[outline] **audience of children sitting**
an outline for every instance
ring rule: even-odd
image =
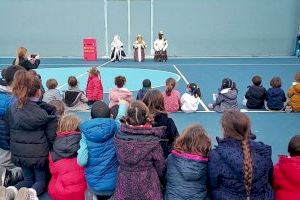
[[[247,108],[252,109],[262,109],[264,106],[264,102],[266,99],[266,90],[261,84],[262,80],[261,77],[256,75],[256,76],[253,77],[252,80],[253,85],[249,86],[248,85],[248,89],[245,95],[246,103]]]
[[[58,85],[57,81],[54,79],[48,79],[46,83],[46,85],[48,89],[43,95],[43,99],[42,100],[47,103],[48,103],[53,100],[58,100],[62,101],[63,98],[58,89],[56,89]]]
[[[292,111],[296,112],[300,112],[300,72],[297,72],[295,75],[295,81],[289,89],[287,94],[289,99],[288,104],[288,106],[290,106]]]
[[[278,77],[273,77],[270,82],[270,84],[271,88],[268,89],[266,93],[266,99],[265,108],[268,110],[279,111],[284,109],[285,105],[285,103],[287,99],[284,92],[281,88],[281,79]]]
[[[86,96],[88,100],[88,104],[91,105],[96,101],[101,100],[103,100],[103,88],[101,80],[100,72],[96,67],[92,67],[89,71],[86,90]]]
[[[181,110],[184,112],[188,113],[197,111],[201,100],[200,101],[201,93],[200,88],[194,83],[189,83],[187,86],[186,91],[182,96],[180,102],[181,100]]]
[[[168,78],[166,81],[165,91],[163,92],[164,102],[165,111],[168,112],[176,112],[180,110],[180,95],[179,91],[175,89],[176,84],[176,80],[172,78]]]
[[[139,90],[137,96],[136,100],[142,100],[145,95],[147,92],[147,91],[151,89],[151,81],[148,79],[144,79],[146,80],[143,80],[142,84],[143,88]]]
[[[116,87],[110,90],[109,93],[109,106],[110,108],[118,104],[120,99],[127,101],[129,104],[132,100],[132,92],[131,92],[126,88],[124,87],[126,82],[126,78],[123,76],[116,76],[115,79],[114,84],[115,82]]]

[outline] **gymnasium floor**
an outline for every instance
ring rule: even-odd
[[[292,57],[273,58],[269,57],[256,57],[252,58],[171,58],[165,63],[156,63],[149,59],[142,63],[137,63],[129,59],[122,62],[111,63],[108,59],[101,59],[96,62],[85,62],[78,58],[47,58],[41,59],[41,64],[38,70],[42,77],[43,83],[49,78],[53,78],[57,79],[59,84],[58,88],[62,91],[66,89],[66,83],[68,75],[73,75],[77,77],[80,83],[80,87],[84,90],[86,83],[87,75],[86,71],[92,66],[99,66],[105,91],[105,101],[107,101],[107,91],[114,86],[113,82],[116,75],[124,75],[127,79],[126,86],[134,92],[134,96],[136,96],[137,90],[141,88],[141,83],[143,79],[148,78],[152,81],[152,86],[161,90],[164,90],[164,82],[166,78],[172,77],[178,80],[177,89],[183,94],[187,82],[194,82],[200,85],[203,101],[206,105],[212,101],[212,93],[216,93],[220,85],[223,78],[230,78],[236,82],[239,91],[238,100],[241,104],[245,93],[249,84],[250,86],[252,76],[259,75],[263,78],[263,85],[267,88],[272,77],[277,76],[281,77],[282,81],[282,88],[286,93],[293,80],[294,74],[300,70],[300,58]],[[257,135],[257,140],[263,142],[272,146],[273,154],[272,158],[275,163],[279,154],[286,154],[288,141],[294,134],[300,134],[300,113],[267,112],[263,110],[244,110],[250,118],[252,122],[252,132]],[[190,114],[180,113],[169,114],[174,120],[180,132],[188,125],[194,123],[200,123],[205,127],[215,145],[215,136],[222,136],[220,122],[221,114],[207,111],[205,107],[199,106],[199,112]],[[0,58],[0,70],[12,63],[13,58]],[[86,120],[90,117],[88,112],[78,113],[82,120]],[[244,109],[242,105],[240,105],[240,109]],[[49,199],[45,197],[40,199]]]

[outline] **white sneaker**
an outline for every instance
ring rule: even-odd
[[[6,188],[4,186],[0,186],[0,199],[3,200],[1,199],[6,200]]]
[[[39,200],[37,196],[37,193],[35,189],[31,188],[29,188],[28,191],[30,198],[30,200]]]
[[[31,188],[27,188],[23,187],[18,191],[16,198],[15,196],[15,200],[39,200],[38,198],[35,190]]]
[[[17,195],[18,191],[16,187],[12,186],[10,186],[6,188],[6,199],[9,200],[14,200]]]

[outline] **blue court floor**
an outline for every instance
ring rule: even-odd
[[[241,104],[248,85],[250,85],[252,76],[259,75],[263,78],[263,85],[267,88],[272,77],[279,76],[282,80],[282,88],[286,93],[293,80],[294,74],[300,70],[300,62],[298,58],[294,57],[270,58],[272,57],[260,57],[256,58],[171,58],[165,63],[156,63],[149,59],[142,63],[133,62],[131,59],[116,63],[112,63],[105,59],[94,62],[85,62],[78,58],[47,58],[41,59],[41,64],[38,70],[42,77],[43,83],[49,78],[54,78],[58,80],[60,91],[65,90],[68,76],[72,75],[77,77],[83,90],[85,89],[87,76],[86,71],[92,66],[99,66],[104,87],[105,93],[114,86],[113,82],[116,75],[123,75],[127,78],[127,82],[126,86],[136,95],[136,91],[141,88],[142,80],[148,77],[152,82],[153,87],[163,90],[165,78],[174,77],[177,81],[177,89],[182,93],[184,93],[187,82],[194,82],[200,85],[204,105],[212,102],[212,94],[217,92],[223,78],[230,78],[236,82],[239,91],[238,100]],[[300,113],[289,113],[267,112],[262,110],[254,111],[245,111],[250,118],[252,123],[252,132],[257,135],[257,140],[263,142],[272,146],[273,154],[272,158],[275,163],[279,154],[287,154],[287,147],[289,139],[296,134],[300,134]],[[222,136],[220,121],[222,114],[206,111],[205,107],[199,107],[199,112],[190,114],[180,113],[169,114],[174,120],[180,132],[187,126],[193,123],[200,123],[205,127],[215,145],[215,136]],[[0,70],[7,66],[12,62],[13,58],[0,58]],[[86,112],[77,113],[83,121],[89,119],[90,113]],[[104,99],[107,103],[107,92]],[[41,199],[49,199],[43,196]],[[242,104],[239,108],[243,109]]]

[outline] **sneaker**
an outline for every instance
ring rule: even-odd
[[[4,186],[0,186],[0,199],[2,200],[6,200],[6,188]]]
[[[6,200],[14,200],[17,195],[18,191],[16,187],[12,186],[10,186],[6,188]]]
[[[12,178],[12,174],[11,171],[6,169],[7,168],[1,167],[0,168],[0,186],[6,186],[4,187],[8,186],[8,185]]]
[[[37,193],[35,189],[31,188],[29,188],[28,191],[30,198],[30,200],[39,200],[37,196]]]

